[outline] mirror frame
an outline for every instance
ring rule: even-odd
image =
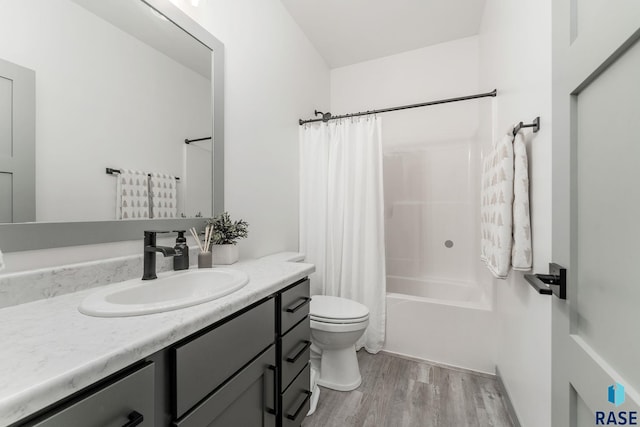
[[[199,228],[204,225],[205,218],[196,218],[184,219],[179,218],[167,220],[149,220],[70,222],[56,222],[0,224],[0,249],[5,252],[16,252],[21,251],[135,240],[144,236],[144,230],[165,230],[169,231],[194,227]],[[213,148],[212,152],[213,172],[213,202],[212,211],[214,216],[224,211],[224,45],[215,37],[186,14],[169,0],[139,0],[161,13],[174,24],[189,34],[212,51]]]

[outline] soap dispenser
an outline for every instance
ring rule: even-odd
[[[174,247],[176,251],[180,251],[181,255],[173,257],[174,269],[176,271],[181,270],[185,270],[189,268],[189,249],[185,235],[186,230],[175,230],[178,234],[176,240],[176,244]]]

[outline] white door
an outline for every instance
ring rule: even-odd
[[[640,272],[640,111],[640,0],[553,0],[553,260],[568,268],[567,300],[553,298],[552,319],[552,420],[555,427],[607,425],[637,425],[640,421]]]
[[[27,222],[35,220],[35,73],[31,70],[0,59],[0,223]]]

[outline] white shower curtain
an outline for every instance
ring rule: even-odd
[[[370,312],[369,326],[357,346],[375,354],[381,350],[385,340],[386,292],[383,202],[381,118],[368,117],[355,120],[345,120],[300,127],[300,251],[306,253],[306,259],[316,265],[316,272],[311,277],[311,293],[349,298],[367,306]]]

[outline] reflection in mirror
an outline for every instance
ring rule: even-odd
[[[212,95],[211,50],[139,0],[3,0],[0,6],[0,64],[0,93],[0,222],[26,222],[106,221],[120,219],[212,216],[212,149],[211,139],[185,145],[185,140],[212,136]],[[35,78],[35,95],[18,85],[8,69],[12,66]],[[17,117],[29,117],[29,108],[20,113],[31,97],[35,100],[35,122]],[[108,167],[123,173],[106,174]],[[137,176],[147,179],[125,180]]]

